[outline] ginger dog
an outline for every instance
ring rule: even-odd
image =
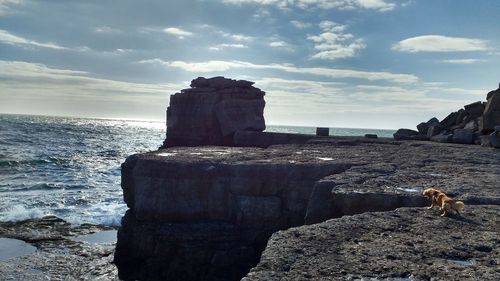
[[[427,209],[431,209],[435,206],[439,206],[443,212],[440,216],[445,216],[449,214],[453,211],[460,216],[460,212],[464,207],[464,203],[460,201],[453,199],[449,197],[443,192],[437,189],[433,188],[430,188],[423,190],[422,195],[427,197],[431,199],[431,206]]]
[[[443,193],[439,190],[434,188],[427,188],[429,189],[425,189],[422,193],[422,195],[431,199],[431,206],[428,207],[428,209],[432,209],[433,207],[438,205],[438,202],[436,201],[438,193]]]
[[[460,211],[464,209],[464,203],[461,201],[456,200],[449,197],[445,194],[441,192],[437,196],[436,200],[438,204],[439,205],[440,205],[443,212],[440,216],[445,216],[449,214],[452,211],[456,212],[456,214],[460,215]]]

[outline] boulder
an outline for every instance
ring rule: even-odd
[[[456,121],[457,121],[457,117],[459,117],[459,112],[452,112],[439,123],[443,128],[449,128],[457,124]]]
[[[464,120],[468,116],[467,112],[463,109],[461,109],[457,111],[457,115],[455,123],[455,126],[459,126],[458,127],[462,126],[462,124]]]
[[[242,80],[235,80],[222,77],[209,78],[199,77],[191,81],[191,88],[182,90],[170,97],[170,104],[167,110],[167,137],[162,147],[183,146],[216,145],[233,145],[232,135],[239,130],[263,131],[265,129],[264,110],[265,103],[264,98],[265,93],[259,89],[252,86],[253,82]]]
[[[426,136],[429,128],[431,126],[437,125],[439,124],[439,120],[436,118],[434,117],[432,118],[426,122],[423,122],[418,125],[417,124],[417,129],[420,134]]]
[[[441,125],[437,124],[429,126],[429,127],[427,131],[427,136],[429,139],[436,135],[437,135],[443,131],[444,129]]]
[[[419,134],[419,133],[420,132],[409,129],[398,129],[393,135],[394,139],[397,140],[412,140],[416,138]]]
[[[446,133],[448,132],[444,131],[440,133],[431,137],[430,140],[436,142],[438,142],[447,143],[452,141],[452,136],[454,136],[450,133]]]
[[[500,125],[500,86],[497,90],[489,92],[487,96],[487,101],[484,112],[482,118],[482,122],[480,122],[480,129],[483,134],[488,134],[494,131],[494,127]]]
[[[468,144],[472,144],[474,140],[474,131],[471,129],[457,129],[453,131],[452,141],[453,143]]]
[[[481,101],[477,101],[477,102],[472,103],[464,106],[465,111],[467,114],[469,119],[474,119],[479,117],[483,114],[485,107],[485,103],[484,105]]]

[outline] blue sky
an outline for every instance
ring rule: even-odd
[[[500,25],[498,21],[500,1],[430,0],[250,0],[106,1],[90,0],[44,1],[0,0],[0,112],[9,113],[163,120],[170,94],[189,86],[189,81],[199,76],[223,76],[254,81],[266,94],[266,124],[374,128],[410,128],[435,116],[441,119],[466,104],[484,99],[488,91],[495,89],[500,81]]]

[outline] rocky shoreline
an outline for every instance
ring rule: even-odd
[[[118,280],[117,269],[112,262],[114,253],[116,233],[115,228],[107,226],[85,224],[78,226],[74,226],[56,217],[51,216],[38,219],[33,219],[17,222],[0,222],[0,238],[17,239],[3,241],[2,243],[21,240],[35,247],[34,251],[0,261],[0,275],[2,280],[103,280]],[[109,232],[109,239],[95,238],[99,233]],[[17,252],[16,248],[11,250]]]

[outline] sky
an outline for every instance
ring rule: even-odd
[[[188,87],[191,80],[199,76],[209,77],[218,76],[255,81],[255,86],[266,92],[265,124],[362,128],[414,128],[419,123],[435,116],[439,119],[469,103],[485,100],[487,92],[497,88],[500,81],[500,0],[402,0],[155,0],[133,1],[72,0],[60,1],[0,0],[0,113],[7,113],[152,120],[164,120],[170,95]]]

